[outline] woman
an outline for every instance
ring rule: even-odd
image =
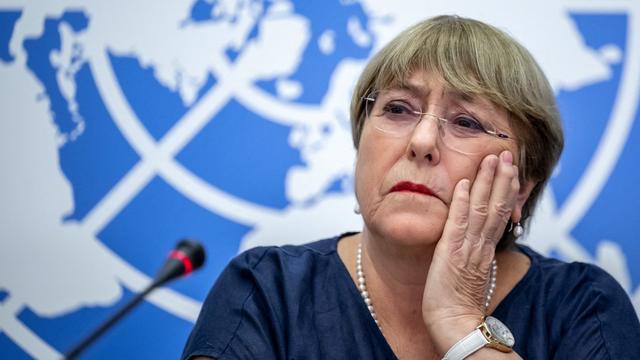
[[[362,233],[352,233],[306,245],[251,249],[233,260],[217,281],[207,299],[183,355],[184,359],[201,356],[222,359],[249,358],[341,358],[464,359],[632,358],[640,353],[640,324],[624,291],[609,275],[591,265],[563,263],[542,257],[526,247],[515,245],[561,153],[563,137],[555,99],[546,78],[528,52],[506,34],[482,22],[456,17],[443,16],[424,21],[402,33],[370,60],[355,89],[351,109],[353,136],[357,152],[355,190],[364,223]]]

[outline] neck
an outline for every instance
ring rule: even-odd
[[[422,324],[421,307],[423,294],[428,272],[435,247],[435,244],[419,246],[406,245],[398,241],[389,241],[376,235],[364,228],[361,239],[363,250],[363,257],[362,261],[368,288],[375,307],[381,314],[383,320],[392,321],[388,314],[396,314],[400,317],[417,320]],[[385,308],[396,309],[386,313]]]
[[[396,245],[399,242],[391,242],[374,236],[365,228],[360,238],[355,240],[362,245],[361,265],[366,281],[366,289],[373,306],[373,316],[392,349],[397,355],[408,358],[425,358],[424,354],[434,354],[429,335],[422,317],[422,299],[428,271],[433,254],[434,246],[427,246],[421,247]]]
[[[366,268],[367,273],[372,272],[371,276],[375,276],[387,286],[397,288],[419,288],[421,293],[425,284],[429,268],[436,244],[420,245],[412,245],[404,244],[399,241],[395,241],[382,238],[364,228],[361,240],[365,257]]]

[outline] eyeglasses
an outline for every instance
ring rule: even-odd
[[[377,90],[364,97],[367,118],[376,129],[392,137],[403,137],[411,134],[418,124],[425,118],[437,120],[439,137],[444,145],[453,150],[461,153],[471,155],[480,153],[493,141],[508,141],[513,140],[508,134],[501,132],[491,123],[487,121],[481,121],[466,113],[456,113],[444,118],[423,111],[419,100],[406,91],[398,90]]]

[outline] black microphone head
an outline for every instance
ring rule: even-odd
[[[166,261],[154,280],[156,286],[160,285],[180,276],[188,274],[202,267],[205,261],[205,254],[204,247],[197,241],[190,239],[183,239],[176,245],[175,249],[170,252]]]
[[[191,272],[201,268],[205,261],[205,254],[204,247],[198,241],[190,239],[182,239],[177,245],[175,250],[183,253],[191,262],[192,267]]]

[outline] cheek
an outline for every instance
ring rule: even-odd
[[[454,166],[448,166],[448,173],[452,182],[451,191],[459,181],[463,179],[469,179],[472,184],[475,180],[481,162],[485,155],[469,156],[465,155],[457,160],[449,162]]]
[[[479,154],[475,155],[460,155],[448,162],[452,166],[447,166],[452,179],[458,181],[464,178],[469,179],[472,184],[476,177],[482,163],[488,156],[493,155],[499,157],[503,151],[508,150],[514,154],[518,154],[514,150],[508,147],[497,145],[489,147]]]
[[[384,173],[383,169],[381,168],[380,159],[376,159],[374,154],[361,147],[358,154],[355,171],[355,188],[356,196],[361,207],[366,207],[370,203],[378,196]]]
[[[457,182],[465,178],[470,180],[471,184],[473,184],[476,178],[482,162],[488,155],[495,155],[499,157],[502,151],[507,150],[511,151],[513,154],[517,154],[512,148],[496,145],[477,155],[467,155],[457,154],[447,161],[447,171],[450,176],[453,190]]]
[[[363,133],[357,155],[355,173],[355,190],[357,198],[361,208],[367,207],[379,200],[383,192],[383,187],[384,181],[390,170],[402,155],[404,146],[397,141],[391,141],[387,138],[379,138],[365,129]]]

